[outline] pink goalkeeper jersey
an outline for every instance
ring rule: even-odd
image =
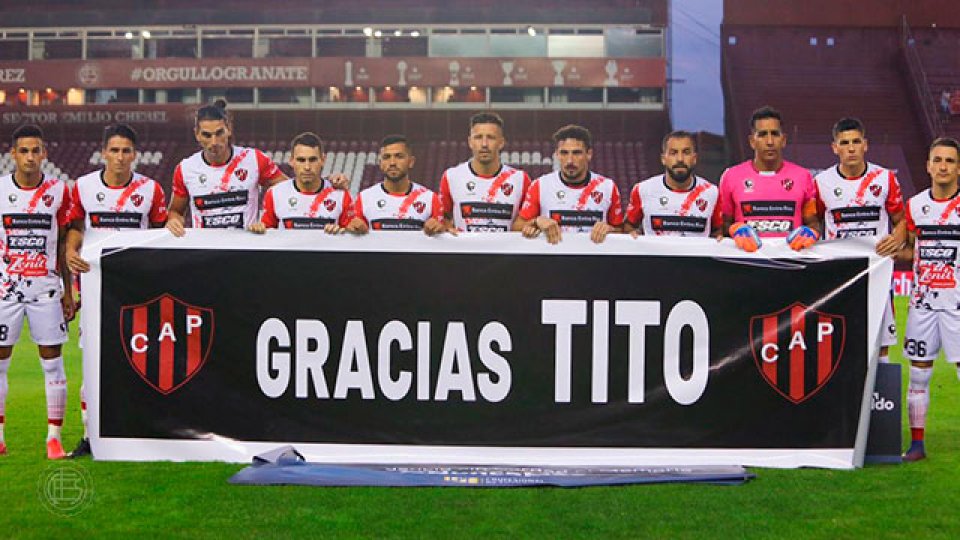
[[[803,213],[816,213],[816,195],[813,178],[808,170],[793,163],[784,161],[780,169],[773,172],[759,172],[751,160],[725,170],[720,181],[720,209],[724,217],[730,217],[735,222],[743,222],[754,227],[761,237],[786,237],[791,230],[803,225]]]

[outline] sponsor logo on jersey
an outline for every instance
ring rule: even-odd
[[[32,251],[46,251],[47,240],[46,236],[37,236],[20,235],[16,236],[9,236],[7,240],[7,245],[9,249]]]
[[[861,207],[849,207],[839,208],[832,210],[832,215],[834,222],[838,224],[856,222],[878,222],[881,218],[881,208],[876,206],[865,206]]]
[[[595,210],[554,210],[549,213],[551,218],[562,226],[582,228],[587,227],[591,227],[597,222],[603,220],[603,212]]]
[[[207,178],[205,174],[200,174],[198,177],[198,179],[199,183],[204,184],[207,180]]]
[[[285,229],[323,229],[327,224],[335,222],[332,218],[322,217],[317,218],[302,217],[283,218],[283,225]]]
[[[89,213],[91,226],[98,228],[140,229],[142,222],[142,216],[140,213],[120,212],[115,213],[109,212],[102,212],[94,213]]]
[[[921,240],[960,240],[960,225],[921,225],[917,227],[918,231],[918,238]]]
[[[771,216],[791,216],[795,214],[796,202],[792,201],[751,201],[741,203],[741,211],[744,216],[748,217]]]
[[[243,213],[229,213],[231,214],[208,215],[202,216],[202,224],[204,228],[242,228],[243,220]]]
[[[918,246],[919,258],[924,261],[938,261],[952,263],[956,261],[957,253],[957,248],[949,246]]]
[[[376,202],[377,208],[381,209],[385,207],[386,205],[386,201],[382,199],[381,199]]]
[[[475,225],[467,224],[465,229],[469,232],[508,232],[509,230],[508,226],[504,225],[487,224],[483,225]]]
[[[926,286],[932,289],[952,289],[956,287],[955,269],[954,264],[941,261],[921,261],[918,265],[918,270],[917,281],[919,286]]]
[[[105,199],[106,195],[102,192],[98,192],[95,196],[95,197],[97,201],[102,203]]]
[[[795,404],[800,404],[814,395],[827,384],[835,372],[842,358],[845,335],[845,317],[815,310],[799,302],[795,303],[775,312],[751,317],[749,330],[751,346],[757,368],[762,378],[780,395]]]
[[[13,193],[8,196],[8,199],[10,203],[14,203],[16,202],[18,198],[17,195]]]
[[[858,229],[841,229],[837,231],[837,238],[841,238],[870,237],[876,235],[876,231],[872,228],[868,229],[856,228]]]
[[[423,227],[423,221],[416,219],[383,218],[372,220],[371,225],[374,230],[421,230]]]
[[[836,198],[842,198],[843,194],[843,190],[839,187],[835,187],[837,188],[834,188],[833,192]]]
[[[292,208],[297,206],[298,202],[297,198],[295,197],[290,197],[288,200],[288,205]]]
[[[189,304],[166,293],[143,304],[122,306],[120,312],[120,333],[125,354],[131,366],[144,382],[159,393],[168,395],[182,387],[198,374],[208,359],[212,348],[215,324],[214,311],[209,308]]]
[[[789,232],[792,228],[793,223],[792,220],[760,219],[758,220],[746,220],[745,223],[751,226],[759,233],[784,233]]]
[[[663,196],[659,198],[659,204],[664,207],[668,205],[669,199],[665,196]]]
[[[468,192],[473,193],[476,187],[476,182],[471,180],[466,183],[466,185]]]
[[[707,218],[703,217],[667,215],[660,216],[651,216],[651,225],[654,230],[658,232],[676,232],[705,233],[707,225]]]
[[[469,202],[471,203],[461,203],[461,213],[464,218],[508,219],[511,219],[513,214],[513,208],[512,204],[498,203]]]
[[[745,178],[744,183],[745,192],[753,192],[754,184],[754,182],[750,179],[746,179]]]
[[[216,193],[198,196],[194,197],[194,205],[201,210],[207,210],[230,207],[244,206],[248,203],[249,192],[244,190],[221,193]]]
[[[3,214],[3,221],[4,227],[8,229],[51,229],[53,226],[53,216],[49,214]]]
[[[6,253],[7,263],[6,273],[14,275],[19,275],[25,277],[42,277],[47,275],[48,258],[45,252],[35,252],[31,251],[18,253],[10,252]]]

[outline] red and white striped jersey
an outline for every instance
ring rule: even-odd
[[[440,183],[440,196],[444,206],[444,210],[452,215],[454,224],[459,231],[500,232],[509,231],[530,184],[530,177],[523,171],[504,164],[494,176],[484,176],[474,173],[468,161],[445,170]]]
[[[320,189],[314,193],[303,192],[299,190],[293,178],[275,185],[268,190],[264,197],[264,206],[261,222],[269,228],[296,229],[321,229],[329,223],[337,223],[344,228],[353,217],[353,202],[348,191],[335,189],[327,179],[321,179]]]
[[[913,268],[914,279],[910,307],[931,310],[960,310],[960,289],[957,282],[958,251],[960,251],[960,191],[949,199],[941,200],[934,199],[929,188],[911,198],[908,202],[906,208],[907,229],[916,234],[914,249]]]
[[[443,219],[442,204],[437,194],[421,185],[412,182],[407,193],[394,194],[387,192],[382,182],[363,190],[357,196],[355,207],[355,217],[364,220],[372,230],[421,230],[429,218]]]
[[[903,199],[899,184],[893,172],[869,162],[863,175],[855,178],[847,178],[841,175],[837,166],[824,170],[815,177],[815,184],[817,191],[818,211],[825,216],[825,239],[867,236],[881,236],[889,233],[890,225],[890,216],[904,210]]]
[[[259,209],[259,185],[268,185],[268,180],[280,173],[277,165],[259,150],[243,147],[233,146],[231,157],[226,163],[217,165],[208,164],[200,151],[183,160],[175,169],[173,181],[173,195],[189,198],[194,228],[244,228],[256,221]]]
[[[690,189],[683,191],[672,190],[667,184],[663,173],[636,184],[631,191],[626,220],[636,228],[641,228],[644,235],[687,236],[709,236],[711,229],[721,227],[722,219],[717,202],[719,195],[719,190],[715,185],[700,177],[695,177]]]
[[[23,188],[18,185],[11,174],[0,177],[0,222],[2,226],[2,245],[3,257],[0,263],[0,300],[24,303],[58,299],[62,288],[57,265],[59,228],[67,225],[70,202],[69,190],[66,183],[54,177],[44,177],[40,184],[33,188]]]
[[[615,183],[610,179],[589,171],[587,179],[582,185],[573,186],[563,182],[558,172],[554,171],[538,178],[530,186],[519,214],[525,220],[532,220],[538,217],[546,217],[558,222],[563,232],[590,232],[597,222],[604,221],[613,226],[619,226],[623,223],[624,217],[619,191]]]
[[[85,227],[109,230],[146,229],[152,224],[162,224],[166,221],[167,213],[165,197],[159,183],[147,177],[135,172],[127,183],[121,186],[108,186],[103,179],[103,169],[83,175],[75,182],[71,194],[71,204],[69,220],[85,219]]]

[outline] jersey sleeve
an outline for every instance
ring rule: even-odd
[[[260,185],[265,186],[270,185],[270,181],[282,173],[282,172],[273,160],[264,154],[261,150],[254,149],[258,166],[259,179],[258,181]]]
[[[908,231],[916,233],[917,229],[916,225],[912,217],[910,204],[909,203],[905,205],[905,209],[906,227]]]
[[[525,220],[529,221],[534,219],[540,215],[540,195],[539,191],[540,183],[538,179],[532,183],[525,196],[519,213],[519,217]]]
[[[173,196],[182,197],[189,197],[189,193],[185,185],[182,172],[182,168],[180,164],[178,164],[174,172],[172,184],[172,192]]]
[[[820,184],[814,179],[814,189],[816,204],[817,211],[818,215],[822,216],[826,211],[826,206],[823,200],[820,190]]]
[[[351,219],[358,219],[362,220],[365,224],[369,225],[369,221],[367,219],[364,215],[363,210],[362,193],[358,193],[354,206],[353,214]]]
[[[154,188],[153,199],[152,206],[149,213],[148,218],[151,223],[157,223],[161,224],[165,222],[167,218],[167,210],[165,196],[163,191],[158,182],[153,182]]]
[[[621,197],[618,186],[611,181],[612,185],[610,205],[607,214],[607,222],[612,226],[618,227],[622,225],[624,220],[624,215]]]
[[[453,202],[450,190],[448,177],[446,172],[444,172],[441,178],[440,185],[440,196],[443,207],[443,212],[451,214],[453,213]]]
[[[342,210],[338,219],[338,225],[341,227],[346,227],[354,217],[354,204],[349,191],[343,190]]]
[[[640,196],[640,185],[638,182],[631,190],[629,202],[625,220],[633,226],[638,229],[643,216],[642,202]]]
[[[75,182],[71,191],[68,219],[71,222],[75,220],[85,218],[86,213],[79,195],[78,182]]]
[[[888,191],[887,198],[885,202],[885,207],[889,215],[896,214],[904,210],[904,202],[900,185],[893,171],[888,171]]]
[[[530,177],[526,171],[522,171],[523,173],[523,180],[522,191],[520,200],[523,201],[526,194],[529,190],[532,182]]]
[[[728,217],[732,220],[736,220],[735,204],[733,194],[732,180],[730,180],[730,169],[727,169],[722,175],[719,184],[719,189],[718,206],[723,217]]]
[[[719,204],[715,204],[713,210],[711,218],[711,229],[720,229],[723,224],[723,216],[720,210]]]
[[[274,189],[268,189],[264,196],[263,211],[260,221],[268,228],[277,228],[278,224],[278,218],[275,210],[274,195]]]
[[[431,199],[431,216],[429,217],[442,221],[444,216],[444,205],[441,201],[440,196],[434,192]]]
[[[72,199],[70,189],[66,183],[62,183],[62,199],[60,207],[57,212],[57,221],[59,226],[65,226],[70,222],[70,218],[72,203]]]

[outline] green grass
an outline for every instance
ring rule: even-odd
[[[6,437],[11,453],[0,459],[0,538],[43,538],[160,537],[261,538],[284,537],[666,537],[733,537],[846,538],[876,536],[898,538],[954,538],[960,535],[960,522],[953,513],[960,461],[960,390],[953,367],[938,361],[933,381],[926,461],[902,466],[871,466],[855,471],[757,469],[758,478],[744,486],[665,485],[572,489],[362,488],[253,487],[228,485],[226,479],[242,465],[206,463],[128,463],[79,461],[91,476],[95,495],[81,513],[63,518],[48,511],[37,496],[37,480],[50,464],[44,459],[45,413],[41,372],[34,347],[25,341],[18,346],[10,373]],[[71,394],[63,441],[70,448],[80,436],[78,401],[80,362],[74,339],[65,350]],[[897,305],[901,329],[906,309]],[[899,349],[892,351],[893,361],[901,361]]]

